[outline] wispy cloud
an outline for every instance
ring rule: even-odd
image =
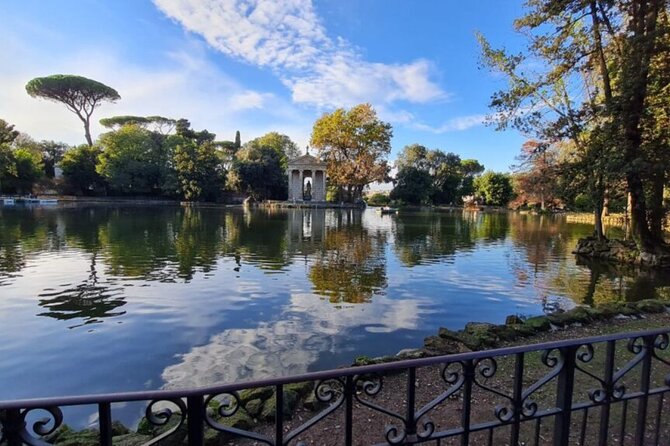
[[[200,35],[214,48],[226,54],[253,65],[272,69],[290,90],[294,102],[321,107],[349,106],[362,102],[370,102],[378,106],[403,101],[421,104],[449,97],[431,78],[432,64],[423,58],[406,63],[391,64],[375,63],[365,60],[359,51],[341,38],[334,39],[328,36],[326,30],[310,0],[154,0],[155,5],[168,16],[190,31]]]
[[[30,98],[25,91],[25,85],[30,78],[57,73],[73,73],[96,79],[117,89],[123,98],[115,104],[104,104],[95,112],[92,130],[94,135],[106,130],[96,123],[99,118],[121,114],[152,115],[158,114],[175,118],[189,118],[195,128],[205,128],[216,133],[220,139],[233,139],[235,130],[241,130],[244,139],[258,136],[267,131],[280,129],[303,145],[308,139],[308,129],[296,124],[310,121],[304,112],[294,105],[268,92],[251,90],[229,76],[209,60],[203,44],[193,41],[185,41],[183,46],[167,52],[162,66],[145,66],[129,63],[109,48],[102,50],[93,46],[76,48],[67,54],[53,54],[46,50],[29,45],[18,35],[4,32],[8,44],[5,49],[15,63],[0,65],[0,116],[14,124],[20,130],[38,139],[56,139],[72,144],[83,143],[83,130],[81,122],[61,104]]]
[[[467,130],[474,127],[480,126],[485,124],[487,120],[487,115],[481,114],[474,115],[470,115],[452,118],[438,126],[432,126],[420,123],[413,124],[412,127],[418,130],[426,131],[438,134]]]

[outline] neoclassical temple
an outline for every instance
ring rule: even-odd
[[[327,164],[314,157],[307,152],[307,153],[289,161],[287,170],[288,178],[288,201],[307,201],[322,202],[326,201],[326,174]]]

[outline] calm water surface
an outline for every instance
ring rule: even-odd
[[[159,207],[111,207],[29,208],[17,206],[0,210],[0,399],[197,386],[305,372],[347,364],[358,355],[378,356],[421,345],[424,337],[435,333],[440,325],[456,329],[473,320],[501,323],[508,314],[537,315],[548,309],[580,303],[670,296],[670,279],[630,269],[580,264],[570,252],[578,239],[592,231],[588,225],[568,224],[560,217],[540,217],[514,214],[402,213],[396,216],[379,216],[375,212],[320,210],[256,211]]]

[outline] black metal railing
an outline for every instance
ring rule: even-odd
[[[418,359],[305,374],[298,376],[188,390],[139,392],[0,402],[1,445],[48,445],[62,426],[68,408],[93,405],[97,414],[97,437],[103,446],[115,443],[112,413],[116,404],[140,401],[146,404],[144,424],[151,427],[153,437],[145,439],[144,444],[160,444],[172,437],[183,444],[202,445],[213,433],[228,443],[280,445],[293,444],[416,444],[550,444],[555,445],[670,444],[670,427],[664,407],[670,383],[669,329],[628,333]],[[265,419],[256,411],[254,423],[243,425],[232,421],[252,412],[249,394],[264,394],[265,400],[254,399],[273,411],[265,410]],[[309,393],[293,390],[299,382]]]

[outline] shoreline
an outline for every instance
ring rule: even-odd
[[[635,302],[611,302],[594,307],[578,306],[571,310],[533,317],[523,320],[514,315],[509,315],[505,324],[470,322],[462,330],[454,331],[441,327],[437,334],[426,338],[422,348],[402,350],[395,355],[375,358],[357,357],[352,366],[369,365],[432,356],[438,356],[471,351],[482,351],[517,345],[526,345],[612,333],[637,331],[670,326],[670,301],[648,299]],[[256,387],[239,391],[237,398],[239,406],[232,416],[221,416],[222,403],[213,399],[207,410],[218,422],[230,428],[251,431],[271,436],[273,432],[277,401],[272,387]],[[329,406],[315,398],[315,382],[285,384],[283,402],[286,429],[293,429]],[[177,419],[166,420],[165,424],[155,425],[143,416],[134,430],[114,422],[114,443],[132,446],[141,444],[175,429],[169,440],[169,444],[177,444],[187,436],[186,427],[181,425]],[[64,424],[45,439],[49,443],[65,443],[86,446],[97,444],[99,436],[97,429],[74,430]],[[304,437],[306,444],[334,444],[337,440],[328,432],[337,432],[341,421],[337,415],[319,422],[320,428],[307,431]],[[417,371],[417,388],[422,398],[431,399],[435,396],[430,388],[441,388],[440,375],[434,367],[426,367]],[[238,438],[207,428],[205,432],[205,445],[231,444],[252,445],[252,441]],[[404,385],[406,377],[400,372],[385,375],[385,385],[391,388]],[[383,396],[385,407],[403,409],[402,395]],[[481,413],[491,409],[489,400],[482,400]],[[378,413],[370,412],[367,421],[381,417]],[[363,437],[374,436],[373,432],[366,432]],[[361,414],[353,420],[358,423]],[[507,367],[501,360],[501,367]],[[357,410],[364,409],[357,405]]]

